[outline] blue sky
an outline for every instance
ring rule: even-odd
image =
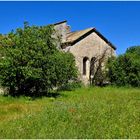
[[[118,2],[113,1],[111,2],[90,2],[53,2],[55,1],[49,2],[24,2],[18,1],[20,2],[0,2],[0,33],[6,34],[13,29],[15,29],[18,27],[23,27],[23,22],[28,21],[32,25],[46,25],[52,23],[58,22],[63,20],[67,20],[73,31],[87,28],[91,27],[95,27],[99,31],[109,40],[117,47],[117,54],[121,54],[125,52],[126,48],[135,45],[140,45],[140,2],[124,2],[126,1]]]

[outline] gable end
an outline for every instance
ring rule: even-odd
[[[89,35],[94,32],[101,38],[109,45],[115,50],[116,50],[116,47],[107,39],[98,31],[94,28],[91,28],[89,31],[75,39],[71,41],[67,41],[62,44],[62,47],[63,49],[67,47],[68,45],[71,46],[75,44]]]

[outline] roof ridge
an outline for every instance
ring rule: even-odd
[[[68,21],[66,20],[62,20],[64,21],[57,22],[52,25],[57,25]]]

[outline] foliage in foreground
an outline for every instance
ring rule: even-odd
[[[128,48],[125,54],[121,55],[116,58],[111,58],[108,65],[109,71],[108,75],[110,79],[110,82],[116,85],[121,86],[127,86],[140,87],[140,46],[135,46],[137,47],[132,47]],[[113,59],[115,60],[112,60]]]
[[[40,27],[34,26],[30,27],[26,22],[23,29],[19,28],[14,32],[12,32],[5,36],[0,42],[2,47],[0,47],[1,51],[0,66],[0,81],[3,86],[9,88],[9,95],[20,95],[39,96],[44,93],[48,93],[50,89],[63,85],[69,81],[74,79],[77,75],[77,71],[75,65],[75,61],[73,55],[69,53],[64,53],[56,48],[56,41],[53,37],[54,31],[53,26],[46,26]]]
[[[136,139],[140,138],[139,129],[140,131],[139,119],[140,109],[139,111],[140,101],[139,97],[140,93],[140,89],[132,88],[115,88],[107,87],[105,88],[83,88],[73,91],[62,92],[58,98],[45,98],[33,100],[27,98],[20,98],[4,97],[0,96],[0,138],[27,138],[25,139],[32,138],[49,138],[57,139],[76,138],[74,139],[83,138],[83,139],[90,138],[92,139],[95,138],[101,139],[106,138],[118,139],[136,138]]]

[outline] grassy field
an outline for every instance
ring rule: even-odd
[[[49,97],[51,98],[46,98],[46,97],[34,100],[32,100],[29,98],[22,97],[18,98],[6,97],[0,96],[0,139],[5,138],[62,138],[85,138],[83,139],[90,138],[140,138],[140,89],[128,88],[119,88],[107,87],[105,88],[84,88],[78,89],[74,91],[61,92],[57,98]]]

